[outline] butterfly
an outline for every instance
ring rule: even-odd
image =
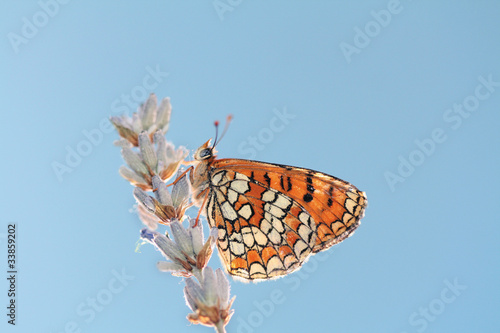
[[[200,212],[204,211],[210,226],[218,229],[217,245],[221,259],[228,273],[247,280],[266,280],[286,275],[300,268],[309,256],[327,249],[349,237],[359,225],[367,206],[366,194],[347,182],[321,172],[298,167],[241,159],[217,159],[215,147],[217,143],[217,135],[214,144],[209,140],[196,150],[194,157],[195,166],[191,167],[190,180],[193,190],[194,204],[200,207]]]

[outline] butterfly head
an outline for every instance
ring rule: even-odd
[[[210,139],[197,149],[194,155],[194,159],[198,161],[210,160],[211,159],[215,158],[217,152],[213,146],[212,147],[210,146],[211,140],[212,139]]]

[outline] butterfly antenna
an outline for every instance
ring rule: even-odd
[[[217,119],[214,123],[215,129],[216,130],[215,139],[213,144],[212,149],[215,148],[215,147],[217,143],[218,137],[218,132],[219,122]]]
[[[216,130],[216,136],[213,147],[211,148],[215,148],[215,147],[222,139],[226,133],[228,129],[230,123],[233,117],[231,114],[229,115],[228,115],[226,119],[226,123],[223,131],[222,132],[220,137],[218,137],[218,131],[219,121],[215,121],[214,126],[215,124]]]

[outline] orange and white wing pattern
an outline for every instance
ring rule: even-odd
[[[206,211],[210,226],[218,228],[218,243],[219,253],[228,272],[233,275],[252,280],[269,279],[288,274],[299,268],[310,255],[326,249],[350,236],[359,225],[367,204],[365,193],[345,181],[323,173],[307,169],[240,159],[222,159],[213,161],[209,173],[209,190]]]

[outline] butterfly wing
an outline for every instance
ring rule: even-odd
[[[219,252],[228,273],[248,279],[268,279],[288,274],[299,268],[309,255],[326,249],[348,237],[358,227],[366,206],[366,196],[352,185],[333,176],[307,169],[253,161],[234,159],[223,159],[214,161],[210,174],[210,189],[207,205],[207,218],[211,227],[219,228],[218,242]]]

